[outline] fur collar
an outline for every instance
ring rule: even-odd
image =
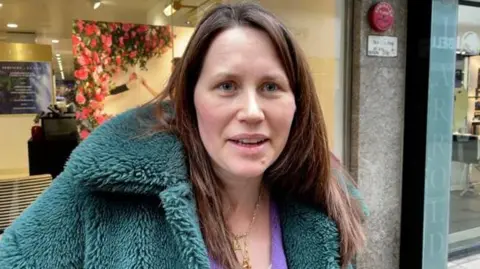
[[[82,175],[76,179],[94,190],[156,195],[168,187],[172,187],[188,183],[186,166],[182,143],[177,137],[171,134],[150,132],[155,123],[154,106],[147,106],[128,111],[115,117],[99,127],[73,151],[66,167],[73,175]]]

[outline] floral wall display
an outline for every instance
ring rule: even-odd
[[[113,116],[104,112],[104,102],[106,97],[110,95],[110,91],[118,86],[112,79],[118,73],[125,72],[133,67],[143,70],[147,69],[147,64],[150,59],[160,57],[165,54],[171,49],[174,38],[170,26],[158,26],[124,23],[75,20],[73,24],[72,42],[75,68],[74,75],[76,81],[75,86],[76,93],[75,102],[77,109],[77,120],[81,138],[85,139],[94,129]]]

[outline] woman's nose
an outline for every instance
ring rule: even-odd
[[[244,96],[240,99],[241,105],[240,103],[240,108],[237,115],[238,120],[243,121],[247,123],[257,123],[263,121],[265,118],[263,109],[260,98],[258,95],[256,90],[249,90],[244,92]]]

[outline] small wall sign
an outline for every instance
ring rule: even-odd
[[[382,1],[382,2],[377,3],[370,8],[369,13],[369,19],[370,25],[375,31],[380,32],[384,32],[390,29],[394,22],[394,11],[392,6],[387,2]]]
[[[387,36],[381,36],[369,35],[368,38],[367,55],[377,57],[397,57],[398,42],[397,37]]]

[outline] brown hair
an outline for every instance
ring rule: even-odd
[[[175,69],[165,89],[158,98],[159,103],[170,97],[173,103],[175,117],[168,118],[159,104],[158,115],[163,130],[167,129],[177,134],[184,144],[189,168],[189,173],[193,186],[203,236],[209,253],[215,260],[226,268],[235,268],[239,266],[231,244],[231,235],[228,230],[222,210],[221,191],[223,187],[213,172],[211,161],[200,139],[193,99],[193,92],[201,71],[205,56],[214,38],[221,32],[233,27],[252,27],[266,32],[273,41],[294,93],[297,107],[287,144],[279,158],[265,173],[264,180],[274,196],[283,199],[290,197],[300,202],[323,208],[326,212],[337,224],[340,235],[341,261],[342,266],[346,266],[364,243],[364,234],[361,225],[363,214],[358,202],[350,196],[344,183],[331,174],[331,159],[324,120],[315,88],[305,57],[289,31],[274,15],[255,4],[244,3],[230,5],[222,4],[209,11],[198,24],[179,63]]]

